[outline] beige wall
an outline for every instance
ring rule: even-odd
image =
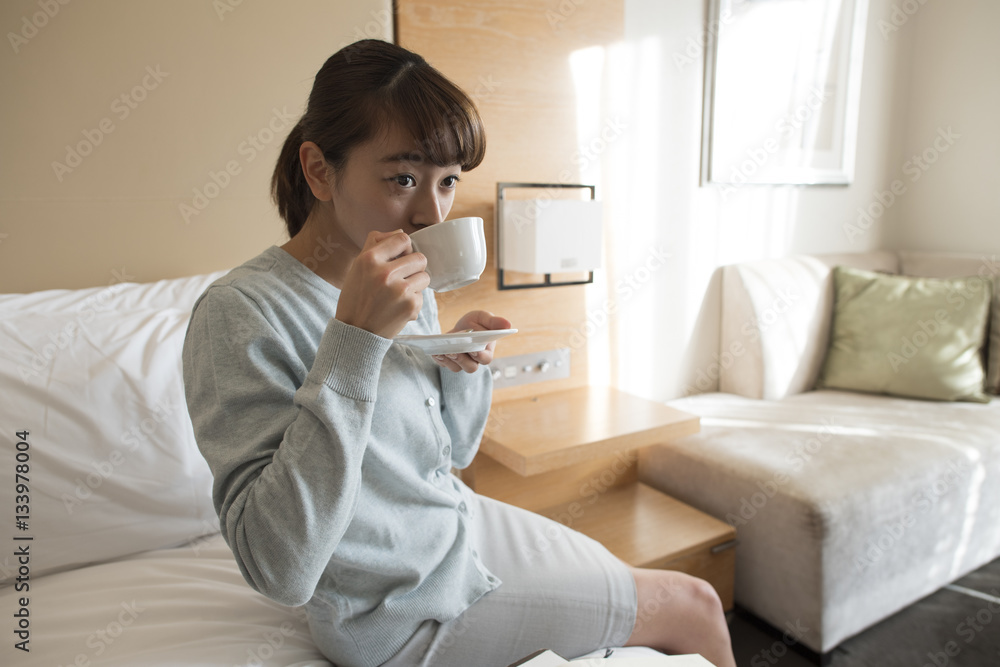
[[[392,39],[391,0],[253,2],[246,0],[108,0],[62,4],[56,0],[6,0],[0,4],[0,32],[7,35],[0,49],[0,78],[4,99],[0,132],[0,292],[103,285],[123,279],[146,281],[229,268],[284,238],[283,226],[268,196],[269,178],[282,140],[301,114],[316,71],[337,48],[364,35]]]
[[[905,98],[901,145],[885,187],[898,179],[906,190],[886,215],[887,244],[893,248],[991,253],[1000,253],[1000,77],[996,70],[1000,60],[1000,42],[995,34],[1000,23],[1000,2],[978,0],[950,0],[946,2],[928,2],[911,15],[901,15],[885,32],[887,38],[904,42],[910,67]]]

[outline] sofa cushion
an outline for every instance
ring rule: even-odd
[[[23,460],[27,493],[18,493],[14,483],[13,454],[5,458],[10,483],[0,485],[0,506],[26,505],[20,537],[31,537],[30,568],[32,577],[92,562],[183,543],[218,530],[218,520],[211,502],[211,474],[194,441],[184,398],[181,368],[181,347],[193,302],[218,274],[143,284],[121,283],[102,288],[45,291],[31,294],[0,295],[0,382],[5,400],[0,403],[0,420],[7,432],[2,435],[12,453],[16,432],[28,432]],[[16,557],[8,556],[0,562],[0,581],[7,582],[17,575]]]
[[[735,602],[777,628],[801,622],[808,630],[801,640],[814,651],[827,652],[841,641],[1000,555],[1000,485],[990,482],[1000,477],[1000,398],[985,404],[965,402],[933,402],[834,390],[806,392],[777,401],[753,400],[726,394],[704,394],[674,401],[669,405],[701,416],[702,432],[642,451],[639,462],[640,480],[737,527]]]
[[[978,276],[992,280],[994,287],[989,339],[989,344],[987,350],[986,391],[996,394],[1000,392],[1000,259],[996,253],[982,254],[958,253],[936,253],[916,251],[900,251],[900,273],[913,276],[940,277]]]
[[[992,281],[975,276],[966,278],[929,278],[889,275],[838,266],[834,272],[835,296],[829,345],[824,366],[816,386],[936,400],[985,401],[983,357],[992,298]]]
[[[748,262],[724,267],[722,274],[723,303],[717,369],[720,391],[754,398],[777,399],[811,389],[815,384],[826,350],[833,299],[832,268],[838,265],[895,273],[899,267],[896,254],[887,251],[836,255],[797,256]]]

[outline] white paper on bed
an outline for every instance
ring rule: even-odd
[[[561,665],[568,665],[578,667],[713,667],[711,663],[703,657],[695,654],[675,655],[665,655],[646,647],[615,648],[609,657],[604,657],[605,649],[571,660],[566,660],[551,650],[547,650],[524,662],[516,663],[514,667],[557,667]]]

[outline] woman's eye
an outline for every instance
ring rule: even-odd
[[[454,188],[461,179],[457,176],[453,175],[447,177],[442,181],[442,185],[447,188]]]
[[[402,187],[411,187],[415,185],[415,179],[411,175],[405,174],[395,176],[392,180]]]

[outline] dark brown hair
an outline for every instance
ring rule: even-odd
[[[351,150],[395,124],[410,133],[414,140],[414,150],[437,166],[460,165],[465,172],[479,165],[485,155],[485,130],[475,105],[466,94],[418,55],[396,45],[378,40],[362,40],[343,48],[329,58],[316,75],[305,113],[285,140],[272,177],[271,193],[290,235],[295,236],[305,223],[315,200],[302,171],[298,151],[303,142],[312,141],[319,146],[330,166],[336,171],[344,168]]]

